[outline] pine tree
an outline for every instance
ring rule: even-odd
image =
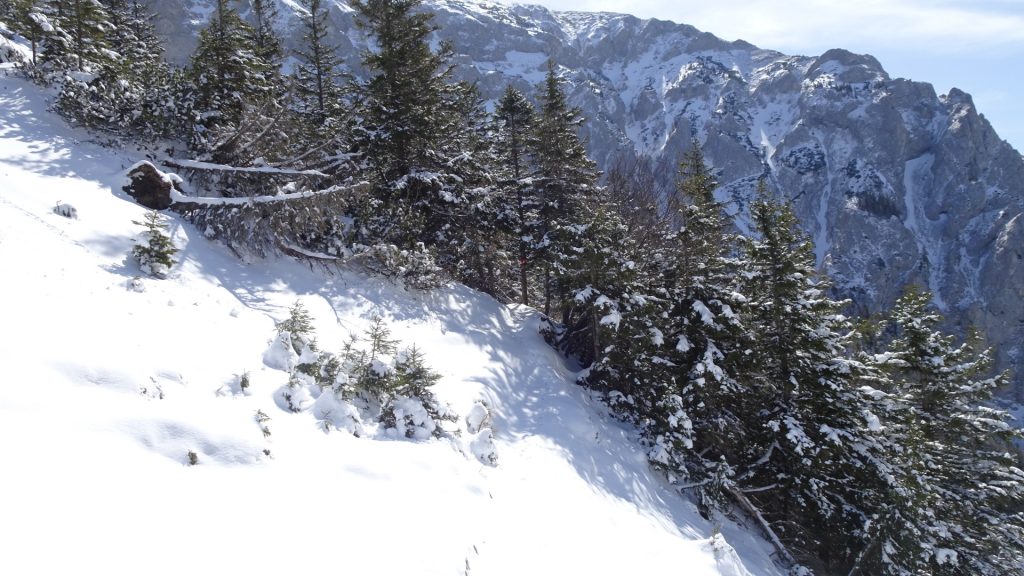
[[[522,93],[509,84],[497,105],[494,115],[495,123],[494,144],[496,149],[500,197],[497,218],[508,233],[517,262],[519,302],[529,306],[531,293],[530,270],[536,259],[535,239],[539,237],[539,202],[527,178],[530,171],[528,146],[533,128],[534,108]]]
[[[328,26],[327,9],[321,0],[303,0],[302,5],[306,12],[300,16],[303,27],[303,48],[296,53],[299,62],[295,70],[296,93],[300,111],[314,127],[328,125],[328,130],[338,128],[334,124],[341,116],[340,103],[340,59],[337,55],[337,48],[327,43]]]
[[[486,211],[478,210],[488,193],[489,172],[478,153],[486,152],[484,112],[479,96],[472,86],[451,82],[450,46],[443,42],[437,53],[430,48],[429,36],[435,29],[429,14],[417,11],[419,0],[371,0],[353,3],[359,26],[373,36],[375,49],[363,52],[363,65],[371,72],[368,80],[351,85],[352,99],[360,104],[361,119],[353,129],[353,157],[357,165],[356,177],[370,180],[374,189],[364,203],[356,208],[358,241],[370,245],[388,244],[406,251],[422,244],[428,252],[436,253],[442,264],[461,278],[467,271],[461,262],[478,258],[473,238],[463,234],[474,229],[472,220]],[[468,269],[478,268],[470,262]]]
[[[251,0],[251,11],[254,52],[257,58],[266,63],[270,68],[275,69],[279,68],[284,54],[281,44],[274,27],[278,19],[278,13],[275,0]]]
[[[357,388],[369,395],[371,399],[378,403],[382,403],[393,394],[395,385],[392,369],[384,361],[392,356],[397,350],[398,341],[392,338],[390,330],[381,318],[377,317],[365,332],[364,340],[368,346],[362,365],[358,367],[354,378]]]
[[[46,37],[54,31],[54,27],[46,13],[45,4],[42,0],[9,0],[7,21],[13,30],[21,35],[30,42],[32,55],[30,64],[34,68],[38,65],[39,47]]]
[[[666,319],[661,328],[671,347],[664,355],[675,367],[677,388],[671,392],[680,400],[671,404],[671,414],[681,409],[691,421],[692,449],[674,459],[685,463],[685,467],[674,471],[696,488],[701,502],[709,506],[722,500],[720,480],[711,481],[723,473],[723,466],[737,463],[735,456],[744,442],[744,426],[736,404],[742,393],[737,381],[746,348],[739,312],[745,301],[737,292],[734,281],[739,267],[733,257],[737,240],[728,232],[724,207],[714,197],[717,181],[706,164],[700,148],[695,141],[681,161],[676,195],[670,202],[670,217],[679,229],[666,235],[660,256],[664,267],[660,277],[668,307]],[[663,416],[661,421],[669,424],[670,418]]]
[[[354,87],[363,101],[363,124],[357,138],[357,146],[366,160],[386,183],[392,183],[416,170],[432,164],[429,154],[439,145],[438,122],[442,106],[441,97],[450,72],[444,65],[450,53],[449,47],[435,53],[430,47],[429,35],[436,30],[429,13],[415,11],[421,4],[420,0],[365,0],[351,3],[358,13],[358,26],[374,37],[377,50],[367,50],[363,55],[363,65],[372,73],[369,80]]]
[[[315,332],[312,321],[312,317],[300,299],[296,301],[290,309],[288,318],[275,324],[278,336],[282,336],[287,335],[290,340],[291,347],[296,354],[301,354],[305,346],[313,341]]]
[[[896,334],[886,351],[873,357],[876,364],[889,375],[891,401],[897,408],[887,423],[887,437],[894,439],[889,458],[894,463],[899,484],[889,504],[878,514],[877,527],[859,562],[860,574],[1024,574],[1020,559],[1024,554],[1024,516],[1020,513],[1024,494],[1024,476],[1010,455],[1012,441],[1021,435],[1009,425],[1010,415],[985,405],[1005,379],[1005,374],[986,377],[991,361],[988,351],[978,351],[971,340],[959,345],[936,329],[942,317],[931,308],[931,294],[912,287],[897,301],[890,318]]]
[[[56,72],[72,71],[83,72],[94,72],[99,67],[109,62],[111,56],[107,35],[112,27],[109,14],[99,0],[51,0],[48,6],[49,12],[48,16],[53,29],[48,35],[42,54],[42,64],[47,68]]]
[[[573,250],[579,247],[583,229],[580,225],[581,206],[588,203],[596,188],[597,172],[594,162],[589,159],[577,131],[583,120],[578,109],[569,107],[554,61],[549,61],[546,77],[539,95],[540,104],[530,145],[530,153],[534,162],[532,178],[541,202],[539,209],[539,237],[533,240],[543,264],[544,314],[550,317],[553,305],[557,306],[566,301],[571,289],[566,283],[559,284],[557,279],[567,273],[566,265]]]
[[[157,278],[165,278],[175,263],[174,254],[178,251],[167,232],[168,227],[162,216],[157,211],[148,211],[143,221],[133,221],[134,224],[145,227],[145,231],[132,249],[132,253],[144,273]]]
[[[750,353],[744,355],[744,403],[735,406],[748,430],[734,480],[741,492],[746,491],[776,533],[799,558],[831,571],[847,567],[873,512],[883,505],[889,470],[885,463],[884,447],[868,416],[871,407],[860,388],[869,377],[867,368],[847,355],[851,326],[839,311],[843,304],[827,298],[828,282],[816,273],[812,242],[800,229],[791,208],[771,200],[763,192],[751,209],[757,237],[745,242],[747,264],[740,290],[747,298],[745,321],[751,334]]]
[[[246,149],[238,137],[246,133],[262,134],[268,132],[264,123],[275,121],[279,107],[274,102],[275,90],[280,83],[275,79],[276,69],[257,54],[253,30],[230,5],[230,0],[217,0],[209,25],[200,32],[199,43],[186,72],[187,82],[186,93],[183,97],[187,104],[184,120],[186,130],[191,131],[190,146],[197,155],[219,162],[229,163],[260,155]],[[248,139],[250,146],[255,140]]]
[[[134,136],[163,136],[169,129],[171,100],[170,96],[171,72],[162,57],[163,47],[151,24],[152,17],[137,0],[102,0],[111,23],[106,35],[109,59],[98,67],[95,76],[86,82],[65,78],[56,108],[64,115],[88,126]]]
[[[428,367],[421,351],[415,345],[403,351],[402,357],[395,363],[393,395],[386,401],[381,414],[381,421],[386,427],[402,430],[404,437],[415,438],[421,430],[423,435],[430,435],[440,438],[446,433],[439,424],[443,421],[456,421],[457,417],[449,408],[438,401],[431,388],[440,380],[440,375]]]

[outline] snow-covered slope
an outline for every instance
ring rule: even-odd
[[[424,0],[424,8],[435,13],[440,37],[453,41],[460,76],[478,83],[485,96],[495,99],[509,82],[528,92],[542,78],[548,58],[555,58],[570,86],[570,99],[589,118],[585,129],[591,153],[603,169],[632,165],[640,157],[668,194],[680,155],[696,138],[719,175],[721,196],[738,215],[741,229],[758,179],[765,176],[776,191],[792,199],[797,213],[816,242],[819,264],[835,278],[839,296],[852,298],[859,312],[875,312],[890,306],[908,282],[930,287],[954,330],[976,324],[995,348],[999,366],[1017,369],[1017,395],[1024,400],[1024,196],[1024,157],[999,137],[967,95],[957,90],[939,96],[930,84],[891,78],[875,58],[832,49],[817,57],[790,56],[741,42],[727,42],[687,25],[620,14],[552,12],[540,6],[502,4],[486,0]],[[161,14],[157,24],[170,40],[169,55],[180,63],[186,61],[211,0],[168,0],[154,4]],[[332,40],[355,75],[366,38],[354,25],[353,11],[344,0],[331,0]],[[301,40],[293,2],[280,0],[281,33],[292,47]]]
[[[777,575],[767,544],[728,520],[712,524],[650,471],[629,430],[609,420],[537,334],[538,316],[527,308],[509,308],[460,286],[419,294],[350,272],[313,270],[291,261],[243,263],[184,224],[172,224],[181,262],[167,280],[135,279],[139,271],[128,255],[143,211],[119,191],[125,169],[139,157],[96,146],[49,114],[35,87],[0,71],[0,315],[0,440],[4,465],[0,477],[0,574],[269,574],[318,573],[432,575],[612,574]],[[436,393],[464,416],[479,399],[490,405],[498,464],[490,467],[473,456],[465,420],[456,439],[417,442],[326,432],[315,409],[291,414],[273,399],[289,376],[263,363],[275,325],[297,298],[314,314],[320,347],[336,351],[350,332],[362,332],[376,315],[384,318],[402,342],[418,344],[442,378]],[[58,201],[76,207],[77,220],[53,213]],[[253,417],[259,410],[271,417],[267,438]],[[250,372],[250,389],[239,390],[236,375]],[[198,465],[187,466],[188,451],[196,452]]]

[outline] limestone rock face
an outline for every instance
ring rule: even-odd
[[[995,349],[1000,367],[1016,368],[1016,393],[1024,400],[1024,283],[1021,255],[1024,250],[1024,158],[999,137],[966,94],[955,89],[940,97],[930,84],[890,77],[875,58],[835,48],[817,57],[789,56],[741,41],[727,42],[689,26],[608,13],[557,13],[538,6],[508,6],[483,0],[425,0],[425,9],[435,13],[439,37],[453,42],[459,74],[477,83],[486,98],[496,99],[509,82],[529,93],[542,80],[548,58],[554,58],[568,82],[571,103],[580,106],[588,120],[585,132],[593,158],[606,170],[642,159],[664,190],[670,190],[680,155],[696,139],[723,183],[718,193],[736,214],[739,229],[748,229],[746,212],[759,178],[765,177],[773,191],[793,201],[802,222],[817,244],[818,263],[836,279],[838,295],[852,298],[858,311],[873,312],[889,307],[908,282],[929,288],[954,329],[977,324]],[[168,55],[184,63],[213,0],[168,0],[153,4],[160,13],[157,26],[171,40]],[[351,72],[360,76],[359,52],[367,46],[366,37],[355,27],[351,8],[342,0],[331,2],[332,36]],[[293,2],[279,1],[285,45],[297,46],[302,37]]]

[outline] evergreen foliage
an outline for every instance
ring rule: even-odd
[[[115,55],[110,50],[107,34],[112,27],[109,12],[100,0],[50,0],[47,6],[49,20],[53,29],[48,35],[42,54],[42,66],[55,72],[73,71],[81,73],[96,73],[99,67],[109,62]]]
[[[229,0],[218,1],[186,71],[170,71],[144,5],[138,0],[0,0],[0,17],[41,50],[26,72],[58,90],[56,109],[78,123],[122,136],[151,138],[183,133],[197,158],[235,165],[317,168],[309,181],[339,183],[325,194],[289,195],[278,204],[223,204],[192,218],[205,232],[237,248],[248,242],[260,254],[312,251],[329,262],[361,261],[370,269],[426,291],[453,278],[497,297],[543,308],[543,336],[583,368],[578,382],[600,393],[615,414],[636,427],[648,459],[678,489],[694,495],[702,515],[746,511],[777,546],[782,558],[828,573],[898,576],[929,574],[1022,574],[1024,475],[1010,455],[1020,434],[991,400],[1006,376],[989,374],[990,356],[972,341],[959,344],[936,329],[941,321],[925,292],[909,290],[886,320],[851,323],[817,271],[811,240],[799,229],[791,207],[772,200],[763,186],[750,211],[754,233],[738,239],[697,141],[682,158],[675,193],[656,190],[649,161],[613,169],[603,189],[579,133],[583,119],[569,101],[553,60],[532,102],[509,85],[489,117],[476,86],[454,81],[451,46],[430,47],[436,25],[418,0],[356,0],[351,4],[372,48],[362,54],[368,78],[344,82],[337,50],[327,39],[327,2],[302,0],[304,41],[289,83],[279,78],[283,52],[274,32],[275,1],[253,0],[245,22]],[[290,373],[282,407],[300,412],[315,404],[324,423],[361,433],[360,419],[379,423],[392,434],[418,439],[446,434],[440,424],[455,417],[431,391],[439,378],[416,346],[402,351],[380,318],[336,355],[318,350],[310,313],[296,301],[268,353]],[[177,253],[159,213],[149,212],[132,253],[145,273],[165,278]],[[221,181],[220,195],[244,194]],[[288,190],[310,186],[294,180]]]
[[[429,368],[421,351],[414,345],[403,352],[402,357],[394,364],[394,389],[382,408],[380,420],[386,427],[396,429],[402,436],[421,439],[431,436],[440,438],[446,434],[440,423],[444,421],[457,422],[456,414],[436,399],[431,389],[440,379],[440,375]]]
[[[1011,456],[1013,440],[1021,437],[1011,426],[1009,415],[986,405],[1007,375],[988,376],[991,358],[987,350],[979,351],[973,339],[958,345],[936,329],[942,318],[931,306],[931,294],[911,286],[894,306],[888,323],[895,334],[885,351],[870,358],[887,375],[891,417],[887,420],[888,436],[893,439],[890,458],[899,470],[901,489],[893,494],[888,507],[879,512],[873,537],[858,564],[859,574],[1021,574],[1024,570],[1019,560],[1024,556],[1024,519],[1020,506],[1024,492],[1024,475]]]
[[[568,266],[574,250],[580,247],[585,227],[579,219],[584,207],[594,195],[598,176],[594,162],[587,157],[586,149],[577,132],[583,120],[578,109],[569,106],[554,61],[549,61],[547,75],[538,95],[539,107],[530,144],[530,151],[533,161],[531,176],[539,200],[537,237],[533,238],[532,244],[537,247],[537,259],[543,271],[544,314],[551,317],[553,306],[566,301],[574,288],[570,283],[558,280],[569,272]]]
[[[168,225],[160,214],[155,211],[148,211],[143,221],[132,221],[137,225],[143,226],[145,230],[137,241],[132,250],[133,255],[143,272],[157,278],[165,278],[175,263],[174,254],[178,251],[167,233]]]
[[[250,13],[254,51],[255,56],[274,69],[279,67],[284,54],[281,42],[276,33],[274,26],[279,17],[275,0],[250,0],[251,9]]]
[[[429,35],[435,30],[429,14],[419,11],[419,0],[371,0],[353,3],[360,27],[374,38],[375,49],[363,53],[363,65],[371,72],[368,80],[352,84],[353,100],[360,103],[360,117],[353,131],[353,156],[359,176],[370,181],[374,190],[356,210],[360,244],[393,246],[404,251],[421,244],[457,276],[468,276],[467,271],[479,272],[480,255],[470,234],[479,233],[475,224],[489,190],[489,173],[477,155],[487,150],[485,113],[474,86],[451,82],[450,47],[444,43],[436,53],[429,45]]]
[[[496,217],[510,240],[509,250],[517,260],[516,264],[518,301],[525,305],[530,305],[531,294],[537,291],[530,273],[537,256],[537,248],[534,240],[539,237],[539,200],[528,176],[531,167],[528,147],[531,141],[535,112],[532,105],[523,94],[510,85],[506,89],[495,111],[494,145],[496,158],[497,181],[500,204]]]
[[[109,26],[105,33],[108,58],[102,65],[95,66],[95,74],[89,79],[68,77],[64,79],[56,108],[64,115],[88,126],[137,137],[149,137],[166,135],[170,129],[173,106],[171,71],[162,58],[163,48],[153,28],[151,15],[138,0],[102,0],[108,15]]]
[[[55,30],[47,15],[45,3],[41,0],[5,0],[4,5],[4,14],[2,18],[10,27],[13,31],[19,34],[29,41],[32,54],[29,64],[33,70],[39,63],[39,56],[40,46],[47,36]]]
[[[340,84],[341,75],[338,71],[340,59],[337,55],[337,48],[327,43],[328,26],[327,9],[322,0],[302,0],[302,5],[306,12],[301,17],[304,44],[296,54],[299,61],[294,74],[299,111],[313,130],[321,130],[324,135],[339,128],[338,121],[342,118]]]
[[[885,461],[883,444],[869,425],[870,407],[860,389],[868,377],[866,368],[846,354],[851,327],[839,311],[843,304],[827,298],[828,282],[816,273],[812,242],[799,228],[791,208],[769,198],[763,192],[751,210],[758,237],[744,241],[747,261],[740,288],[747,298],[747,320],[752,331],[750,354],[745,357],[745,400],[750,403],[742,412],[748,434],[742,451],[738,454],[743,470],[736,480],[750,495],[776,533],[797,557],[829,571],[848,565],[851,540],[862,531],[892,472]]]
[[[276,89],[279,85],[276,65],[258,55],[254,29],[243,20],[228,0],[217,0],[209,24],[200,32],[198,46],[185,73],[185,92],[182,96],[185,127],[191,150],[200,158],[228,164],[261,156],[248,148],[261,141],[248,140],[240,142],[238,137],[248,130],[260,134],[269,132],[268,125],[277,119],[280,106],[275,103]]]

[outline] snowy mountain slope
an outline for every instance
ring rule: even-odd
[[[1016,368],[1016,394],[1024,400],[1024,225],[1024,158],[997,134],[963,91],[938,96],[930,84],[891,78],[874,58],[836,49],[815,57],[785,55],[740,41],[730,43],[686,25],[619,14],[558,13],[539,6],[499,4],[488,0],[425,0],[425,8],[435,13],[440,36],[453,42],[459,74],[477,83],[486,97],[496,98],[508,82],[528,92],[542,78],[546,61],[554,57],[571,85],[571,99],[589,119],[585,129],[592,155],[604,170],[644,159],[668,195],[681,153],[696,139],[719,175],[722,197],[737,214],[741,230],[758,178],[765,177],[776,191],[792,199],[798,215],[816,242],[819,264],[835,278],[839,295],[852,298],[859,311],[874,312],[889,307],[908,282],[930,287],[954,330],[976,324],[994,347],[1000,367]],[[170,40],[168,55],[180,63],[187,61],[197,28],[203,25],[210,0],[170,0],[157,3],[159,28]],[[367,46],[365,36],[355,27],[351,8],[342,0],[334,0],[330,16],[335,29],[332,37],[350,69],[359,74],[360,51]],[[281,1],[281,33],[292,47],[300,41],[294,3]]]
[[[50,114],[35,87],[0,72],[0,263],[5,279],[0,306],[0,427],[5,465],[0,476],[0,574],[104,573],[109,574],[214,572],[272,574],[330,570],[359,574],[478,575],[667,573],[738,576],[779,574],[766,543],[727,520],[720,532],[650,472],[629,431],[609,420],[537,334],[538,316],[527,309],[506,307],[457,285],[428,294],[415,293],[349,272],[326,273],[288,261],[243,263],[184,224],[172,225],[180,261],[168,280],[141,280],[143,292],[130,289],[139,269],[127,256],[143,212],[119,191],[124,172],[140,155],[100,148]],[[337,350],[350,332],[360,332],[381,315],[404,343],[417,343],[443,378],[436,393],[464,416],[479,399],[491,404],[498,466],[482,465],[470,452],[465,421],[459,439],[420,442],[354,437],[339,431],[324,432],[315,412],[290,413],[276,405],[275,394],[289,376],[263,362],[275,325],[297,298],[314,314],[320,347]],[[67,219],[52,212],[58,201],[75,206],[79,218]],[[253,417],[259,409],[271,417],[267,438]],[[249,371],[250,390],[240,391],[236,375]],[[188,451],[197,453],[198,465],[186,466]]]

